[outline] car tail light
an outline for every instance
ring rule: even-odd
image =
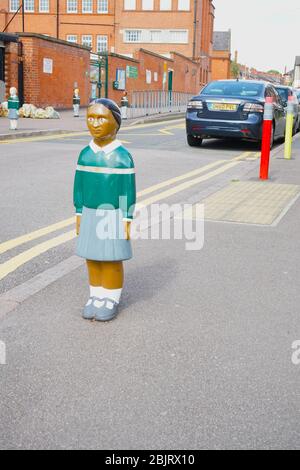
[[[243,107],[244,112],[251,113],[263,113],[264,111],[264,106],[260,104],[250,103],[245,103],[244,108]]]
[[[203,108],[203,102],[201,101],[190,101],[188,104],[187,108],[189,109],[193,109],[202,110]]]

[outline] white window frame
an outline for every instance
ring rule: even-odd
[[[108,52],[108,36],[106,35],[97,35],[96,43],[96,47],[97,53],[101,53]],[[106,48],[104,49],[98,46],[101,44],[106,44]],[[102,40],[105,38],[105,41]]]
[[[33,13],[35,10],[35,1],[33,0],[24,0],[24,12],[29,13]]]
[[[78,35],[74,34],[69,34],[71,35],[67,35],[66,38],[67,42],[78,44]],[[72,40],[69,38],[73,38],[75,39],[76,37],[76,40]]]
[[[129,29],[124,31],[124,42],[129,43],[139,43],[143,42],[143,37],[142,39],[143,33],[143,31],[141,30],[135,29],[133,30]],[[136,40],[134,39],[134,35],[138,36],[137,37]]]
[[[10,0],[9,7],[9,11],[11,12],[15,12],[19,9],[20,5],[20,0]]]
[[[160,44],[162,41],[163,35],[163,31],[161,30],[150,30],[150,41],[151,43],[155,43]],[[160,37],[159,38],[155,39],[152,38],[156,35]]]
[[[142,10],[149,11],[154,10],[154,0],[142,0]]]
[[[91,35],[82,35],[81,40],[81,44],[91,48],[92,50],[93,46],[93,36]],[[89,44],[85,44],[84,39],[85,38],[90,38]]]
[[[97,0],[97,13],[102,14],[108,14],[108,0]]]
[[[160,10],[163,11],[172,11],[172,0],[160,0]]]
[[[172,44],[187,44],[188,42],[188,30],[169,30],[169,36],[171,45]],[[174,37],[177,33],[177,36],[180,32],[181,33],[185,34],[186,37],[185,40],[177,39],[178,40],[173,39],[172,41],[172,34]]]
[[[128,10],[131,11],[136,10],[136,0],[124,0],[124,10]]]
[[[93,0],[82,0],[82,14],[92,14],[93,12]]]
[[[178,11],[190,11],[190,0],[178,0]]]
[[[42,13],[49,13],[50,9],[50,0],[39,0],[39,12]]]
[[[163,44],[188,44],[189,38],[189,31],[181,29],[164,29],[160,30],[150,29],[124,29],[123,32],[123,42],[126,43]],[[160,33],[160,39],[153,40],[152,34],[155,35],[155,33]]]
[[[73,14],[78,13],[78,0],[67,0],[67,13],[69,14]]]

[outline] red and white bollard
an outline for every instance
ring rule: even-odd
[[[269,179],[269,169],[271,146],[271,142],[273,130],[273,97],[266,97],[265,107],[264,112],[264,118],[262,136],[261,160],[260,171],[260,179],[265,180]]]

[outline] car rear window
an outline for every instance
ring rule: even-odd
[[[201,93],[205,95],[220,96],[250,97],[259,97],[263,95],[264,85],[262,84],[240,81],[232,82],[220,81],[212,82],[205,87]]]
[[[284,101],[288,101],[289,91],[288,89],[283,88],[279,88],[277,87],[276,89],[278,92],[280,96]]]

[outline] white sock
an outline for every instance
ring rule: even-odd
[[[122,292],[122,288],[120,289],[107,289],[103,288],[104,290],[104,298],[106,298],[115,302],[118,304],[119,304]],[[107,307],[113,309],[113,304],[108,303]]]
[[[98,287],[90,286],[90,297],[96,297],[100,299],[104,298],[105,296],[104,288],[102,287]]]
[[[99,299],[103,299],[105,298],[113,301],[119,304],[122,292],[122,288],[120,289],[107,289],[102,287],[98,287],[90,286],[90,296],[92,297],[96,297]],[[111,309],[113,308],[113,303],[109,302],[108,301],[107,306],[107,307]],[[98,307],[102,306],[99,303]]]

